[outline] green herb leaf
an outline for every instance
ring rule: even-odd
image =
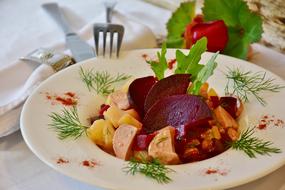
[[[92,69],[87,69],[85,70],[81,67],[79,72],[81,80],[84,82],[87,87],[89,91],[94,90],[99,94],[106,96],[115,91],[113,86],[114,84],[128,79],[132,76],[124,74],[117,74],[115,77],[110,74],[106,71],[98,72],[100,71],[95,71]]]
[[[155,159],[150,162],[145,161],[141,162],[138,161],[134,159],[132,159],[128,162],[128,166],[122,169],[128,174],[135,175],[135,174],[140,173],[146,176],[155,180],[159,183],[163,183],[162,184],[171,182],[171,178],[170,178],[166,175],[171,172],[174,172],[174,170],[168,168],[164,165],[159,162],[159,161]]]
[[[230,0],[232,1],[224,0],[204,0],[204,6],[202,10],[206,21],[219,20],[223,20],[228,28],[229,40],[225,49],[223,53],[232,56],[244,59],[246,59],[247,54],[250,43],[257,42],[261,39],[262,29],[262,20],[260,16],[250,11],[245,1],[239,0]]]
[[[164,74],[168,67],[167,66],[166,52],[167,52],[166,44],[164,43],[162,46],[161,53],[159,52],[157,52],[158,61],[154,61],[154,60],[147,61],[147,63],[151,65],[151,67],[155,74],[158,80],[160,80],[164,78]]]
[[[167,32],[168,30],[167,39],[167,47],[172,48],[182,48],[184,42],[183,35],[187,24],[189,24],[192,20],[195,14],[195,1],[191,1],[193,2],[187,2],[181,3],[180,7],[174,12],[169,20],[168,19],[167,26]]]
[[[281,153],[281,150],[278,148],[272,147],[273,143],[269,141],[265,141],[256,137],[252,136],[254,135],[254,128],[248,128],[247,130],[242,133],[240,139],[229,144],[233,149],[244,151],[250,158],[255,158],[256,156],[256,154],[265,155],[269,155],[272,153]]]
[[[283,88],[285,87],[285,86],[279,85],[274,83],[276,79],[272,78],[267,78],[266,76],[266,72],[255,72],[249,71],[245,72],[237,68],[230,69],[229,67],[227,74],[226,72],[225,75],[228,80],[227,83],[225,87],[225,93],[228,94],[235,94],[245,102],[249,101],[249,96],[252,95],[263,105],[266,105],[266,101],[262,98],[261,93],[266,91],[271,92],[278,92]]]
[[[194,44],[191,48],[188,55],[185,55],[179,50],[176,51],[176,55],[177,67],[175,71],[175,74],[182,74],[184,73],[191,74],[191,79],[194,80],[195,80],[197,76],[200,71],[204,66],[198,63],[200,62],[201,56],[207,49],[207,38],[205,37],[203,37]]]
[[[73,137],[75,139],[79,138],[82,134],[86,132],[87,126],[85,126],[80,122],[77,110],[78,109],[74,106],[70,109],[69,110],[64,107],[61,113],[57,113],[53,112],[48,116],[51,118],[52,122],[48,125],[52,127],[58,134],[58,138],[62,140],[63,139],[65,139],[69,137]]]
[[[199,93],[199,91],[203,83],[205,83],[212,74],[213,76],[213,73],[216,67],[217,67],[217,63],[215,62],[216,58],[217,57],[219,53],[215,53],[207,63],[201,70],[198,74],[196,79],[193,82],[193,83],[188,90],[188,93],[196,95],[200,94]]]

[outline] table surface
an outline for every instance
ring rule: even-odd
[[[0,53],[0,68],[13,63],[19,56],[24,55],[35,48],[49,46],[49,44],[54,42],[63,41],[63,36],[60,30],[55,26],[53,21],[44,13],[40,6],[46,0],[32,0],[28,2],[24,0],[0,0],[0,15],[1,19],[0,42],[2,45]],[[22,137],[20,131],[0,139],[0,190],[45,190],[49,189],[62,190],[76,190],[80,189],[89,190],[94,190],[99,188],[82,183],[58,173],[46,165],[41,161],[29,150]],[[83,1],[76,0],[71,2],[67,0],[61,0],[59,3],[65,7],[65,11],[71,11],[74,16],[69,18],[69,20],[78,20],[72,27],[76,30],[82,27],[85,23],[89,22],[104,11],[100,1],[89,0]],[[253,47],[254,51],[254,55],[251,61],[271,71],[284,79],[285,77],[285,55],[279,53],[260,45],[256,44]],[[231,189],[233,190],[244,190],[248,189],[259,190],[285,190],[285,165],[274,172],[262,178],[247,184],[237,187]],[[170,15],[168,11],[147,5],[153,11],[149,11],[147,15],[151,21],[142,20],[142,22],[150,27],[156,35],[165,35],[165,23]],[[119,2],[116,8],[122,10],[126,13],[139,20],[141,15],[145,12],[139,8],[145,3],[138,1],[125,0]],[[29,42],[29,46],[25,45]]]

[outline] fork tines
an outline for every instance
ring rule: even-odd
[[[99,35],[101,31],[103,34],[103,56],[105,56],[106,45],[107,33],[110,33],[110,57],[111,57],[113,46],[113,38],[115,33],[119,34],[118,35],[117,40],[117,52],[116,50],[117,57],[118,57],[124,33],[124,28],[122,25],[106,23],[96,23],[98,24],[94,24],[93,30],[94,34],[95,46],[97,56],[98,56],[99,42]]]

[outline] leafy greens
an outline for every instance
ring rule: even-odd
[[[157,52],[158,61],[154,60],[147,61],[147,63],[151,65],[151,67],[155,74],[158,80],[162,80],[160,79],[164,78],[164,74],[168,67],[167,66],[166,53],[167,52],[166,48],[166,44],[163,44],[162,46],[161,53],[159,52]]]
[[[201,59],[201,55],[207,50],[207,38],[203,37],[194,44],[186,56],[181,50],[176,50],[176,56],[177,66],[174,72],[176,74],[191,74],[191,78],[192,84],[188,90],[188,93],[198,95],[201,87],[213,73],[217,65],[215,61],[218,54],[218,52],[213,55],[206,65],[199,64]],[[160,61],[146,61],[149,63],[157,78],[160,80],[164,78],[165,72],[167,70],[166,47],[165,43],[162,48],[161,53],[157,52],[158,60]]]

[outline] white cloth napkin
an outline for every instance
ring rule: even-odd
[[[8,135],[19,129],[19,118],[22,107],[24,101],[35,88],[44,80],[54,73],[51,67],[43,64],[39,66],[34,63],[19,61],[17,61],[10,66],[0,70],[0,137]],[[125,33],[121,49],[126,50],[142,48],[152,48],[156,47],[156,40],[154,35],[148,27],[125,15],[115,10],[112,17],[112,23],[122,24],[125,28]],[[101,14],[100,18],[85,25],[78,33],[82,39],[86,40],[90,45],[94,47],[94,43],[92,27],[95,22],[99,20],[105,23],[105,14]],[[64,45],[63,43],[58,43],[48,47],[55,50],[59,50],[63,49]],[[64,53],[71,54],[67,49]],[[101,43],[100,47],[102,47]]]

